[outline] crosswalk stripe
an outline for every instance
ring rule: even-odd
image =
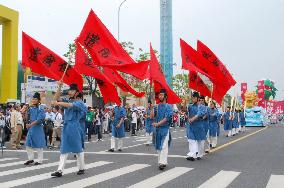
[[[0,177],[12,174],[15,174],[29,171],[36,170],[44,168],[53,167],[51,166],[56,166],[60,163],[56,162],[54,162],[52,163],[44,164],[40,165],[27,167],[16,169],[0,172]],[[75,160],[71,161],[71,159],[69,162],[69,160],[65,163],[69,164],[67,163],[71,163],[75,162]]]
[[[51,172],[47,172],[49,173],[46,173],[38,175],[28,177],[14,180],[8,181],[9,182],[0,183],[0,187],[3,188],[9,188],[19,186],[21,185],[35,182],[48,179],[51,178]],[[112,163],[113,162],[100,161],[98,162],[87,164],[85,169],[88,169],[101,166]],[[63,173],[64,175],[76,172],[77,170],[78,172],[78,167],[71,167],[73,168],[69,168],[65,169]]]
[[[11,160],[15,160],[19,158],[2,158],[4,159],[0,159],[0,162]]]
[[[267,188],[283,188],[284,184],[284,175],[271,175],[271,176],[266,187]]]
[[[145,187],[150,188],[155,188],[164,184],[192,170],[192,168],[176,167],[174,168],[159,174],[153,177],[147,179],[131,186],[128,188],[143,188]]]
[[[213,188],[211,187],[225,188],[238,176],[240,175],[240,172],[228,171],[223,171],[223,170],[221,171],[205,182],[200,186],[198,187],[201,188]]]
[[[62,188],[79,187],[81,188],[93,185],[110,179],[127,174],[150,166],[151,165],[145,164],[135,164],[130,166],[129,166],[114,170],[100,174],[87,178],[77,181],[73,182],[58,186],[58,188]]]
[[[27,160],[23,161],[20,161],[8,163],[2,164],[0,164],[0,168],[13,166],[18,165],[23,165],[26,161]],[[44,159],[45,162],[47,159]]]
[[[147,141],[147,139],[136,139],[138,140],[134,140],[138,142],[143,141]]]

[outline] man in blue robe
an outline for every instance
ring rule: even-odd
[[[204,127],[206,138],[205,136],[204,145],[204,149],[205,153],[207,153],[208,154],[210,150],[209,137],[209,118],[208,120],[209,113],[209,109],[208,105],[205,100],[205,98],[202,94],[199,99],[199,104],[204,105],[206,109],[206,112],[202,119],[202,123]]]
[[[43,128],[43,124],[45,117],[44,107],[40,105],[40,94],[36,92],[33,97],[32,100],[32,105],[29,109],[28,114],[28,119],[29,123],[25,125],[28,130],[28,132],[26,140],[26,149],[28,156],[28,161],[25,162],[24,165],[28,165],[33,163],[35,164],[33,165],[38,165],[42,164],[43,160],[43,148],[47,147],[46,146],[46,143],[45,136]],[[34,155],[34,151],[37,151],[38,155],[38,161],[34,163]]]
[[[146,127],[145,125],[146,132],[146,136],[147,140],[146,145],[148,146],[152,143],[152,139],[153,131],[154,128],[152,124],[153,123],[153,119],[150,116],[152,107],[152,103],[150,99],[148,102],[148,107],[146,111]]]
[[[212,148],[216,148],[217,144],[218,130],[219,124],[218,126],[219,116],[219,112],[216,108],[216,105],[212,100],[209,105],[209,135],[210,145]]]
[[[122,140],[125,136],[124,120],[126,117],[126,109],[122,106],[116,106],[114,109],[114,113],[113,117],[114,117],[112,124],[112,131],[111,144],[111,148],[107,151],[112,152],[114,152],[116,148],[116,140],[118,140],[117,146],[118,151],[121,152],[122,150],[123,144],[123,140]]]
[[[199,104],[199,93],[197,92],[193,92],[192,97],[192,102],[193,103],[188,106],[188,117],[187,132],[187,136],[189,144],[189,151],[187,155],[187,160],[194,161],[195,159],[199,160],[203,157],[204,151],[204,141],[206,138],[205,127],[204,129],[203,118],[207,112],[207,108],[203,104]]]
[[[226,111],[223,115],[224,130],[226,134],[226,137],[230,137],[232,134],[232,118],[230,110],[230,109],[229,105],[226,109]]]
[[[239,114],[239,123],[241,127],[241,131],[244,132],[245,132],[246,126],[245,116],[244,109],[241,109],[241,112]]]
[[[55,96],[55,101],[51,102],[55,105],[62,106],[64,109],[64,123],[62,132],[61,141],[60,154],[61,152],[59,166],[57,171],[51,174],[51,176],[56,177],[61,177],[68,157],[68,153],[74,153],[76,154],[78,170],[77,175],[81,175],[84,174],[85,164],[84,160],[82,132],[82,126],[80,122],[82,118],[83,114],[87,112],[87,109],[84,103],[80,100],[76,100],[77,96],[80,94],[78,88],[76,84],[71,84],[68,92],[69,100],[65,99],[60,99],[61,88],[62,86],[62,82],[59,82],[59,87]]]
[[[238,135],[239,127],[239,114],[237,109],[236,111],[232,113],[232,134],[234,137],[237,133]]]
[[[161,89],[158,94],[159,104],[155,107],[157,108],[152,108],[150,118],[155,119],[155,122],[151,124],[155,127],[154,132],[154,138],[153,140],[156,151],[157,149],[158,155],[158,166],[160,170],[164,170],[164,169],[168,163],[167,162],[168,152],[168,148],[171,142],[171,135],[169,129],[170,129],[170,125],[172,121],[173,111],[172,105],[168,104],[167,103],[167,97],[168,97],[165,89]]]

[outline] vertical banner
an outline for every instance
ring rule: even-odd
[[[258,102],[258,106],[265,107],[265,100],[264,85],[264,81],[262,80],[263,81],[258,81],[258,96],[259,100]]]
[[[247,83],[241,83],[241,94],[242,104],[244,104],[245,98],[245,94],[247,91]]]

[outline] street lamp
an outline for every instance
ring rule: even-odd
[[[120,9],[123,4],[124,3],[128,0],[123,0],[120,4],[118,10],[118,42],[120,42],[120,34],[119,36],[120,32],[119,34],[120,26]]]

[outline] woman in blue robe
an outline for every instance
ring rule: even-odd
[[[82,175],[85,171],[85,166],[83,148],[82,129],[83,131],[82,124],[79,122],[82,118],[83,113],[87,111],[85,104],[80,100],[76,100],[78,95],[81,95],[78,88],[77,84],[71,84],[68,92],[69,100],[63,99],[59,99],[62,85],[62,83],[59,83],[59,87],[57,92],[55,95],[55,99],[58,101],[53,101],[53,105],[56,105],[64,107],[64,120],[62,133],[61,140],[60,154],[60,159],[59,166],[57,171],[51,174],[51,176],[56,177],[61,177],[66,163],[67,159],[69,153],[76,153],[77,162],[78,170],[77,175]]]
[[[26,149],[28,156],[28,160],[23,164],[28,165],[34,163],[35,165],[39,165],[42,164],[43,160],[43,148],[47,147],[46,146],[46,143],[45,136],[43,128],[43,123],[45,118],[45,114],[44,109],[40,104],[40,95],[39,93],[35,93],[32,100],[32,105],[29,110],[28,112],[29,120],[28,118],[29,122],[26,126],[28,130],[28,132],[26,140]],[[38,160],[35,164],[34,162],[34,151],[37,151],[38,155]]]

